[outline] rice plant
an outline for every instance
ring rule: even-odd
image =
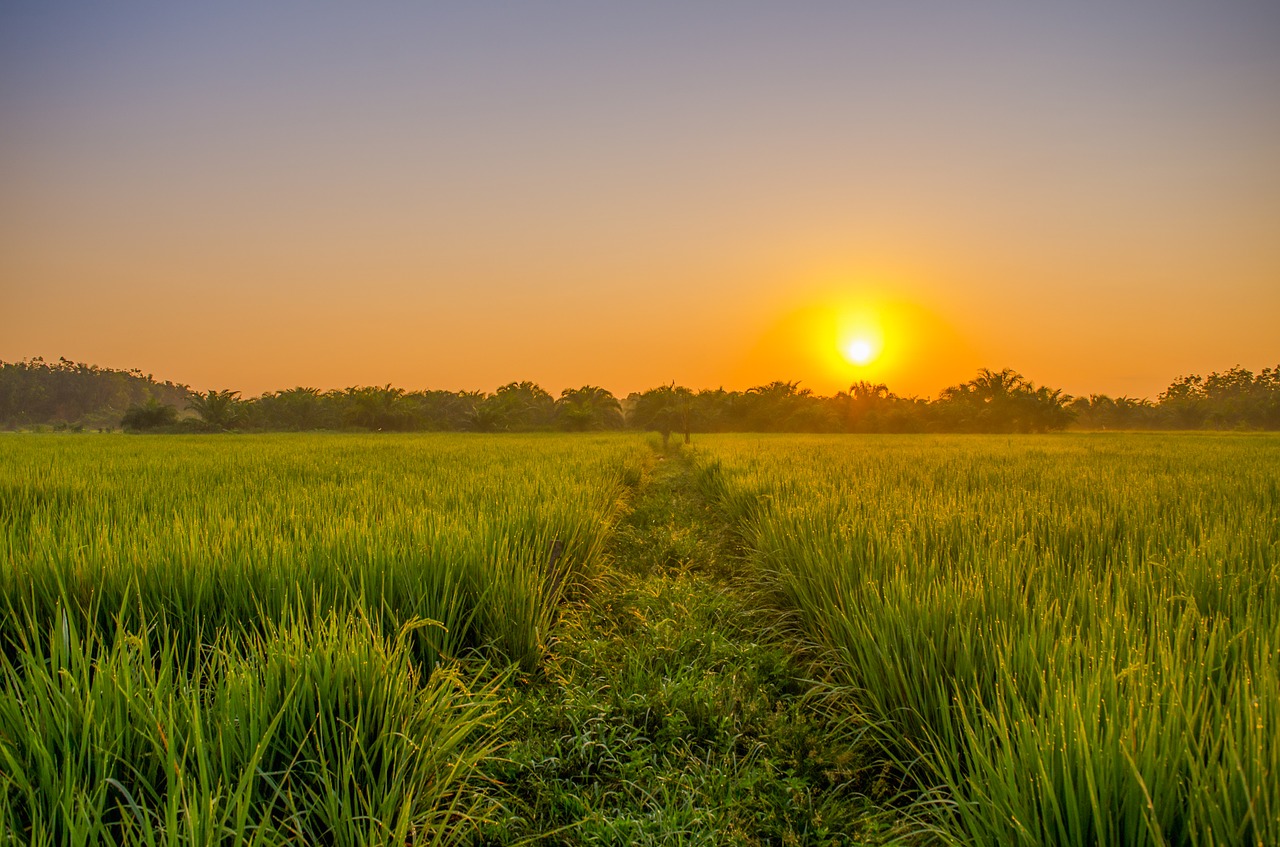
[[[593,571],[643,449],[630,438],[297,435],[257,437],[9,437],[0,456],[0,829],[13,844],[448,844],[488,812],[465,786],[498,743],[495,731],[505,718],[504,679],[537,670],[560,600]]]
[[[800,613],[812,634],[842,654],[845,672],[874,718],[890,722],[884,748],[913,778],[957,841],[980,844],[1259,845],[1280,843],[1280,441],[1271,436],[1078,436],[1039,437],[801,438],[722,437],[704,440],[705,480],[751,554]]]

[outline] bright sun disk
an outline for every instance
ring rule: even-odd
[[[870,340],[863,338],[855,338],[846,344],[844,351],[846,358],[852,363],[858,365],[865,365],[871,362],[875,357],[875,348]]]

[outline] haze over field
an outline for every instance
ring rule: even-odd
[[[864,378],[924,396],[971,377],[979,366],[1008,367],[1067,391],[1153,396],[1182,373],[1276,365],[1280,288],[1280,5],[1264,2],[1144,2],[1046,7],[1008,3],[643,4],[624,8],[582,3],[423,5],[5,3],[0,20],[0,360],[57,356],[149,371],[200,388],[268,389],[378,384],[488,390],[512,380],[534,380],[553,392],[591,382],[621,395],[666,383],[737,388],[785,378],[828,394]]]

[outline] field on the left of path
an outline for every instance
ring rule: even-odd
[[[322,435],[149,437],[5,436],[0,453],[0,829],[39,843],[208,843],[252,835],[262,842],[401,843],[445,837],[478,812],[459,790],[474,763],[490,750],[492,725],[501,711],[492,682],[480,682],[453,661],[464,655],[482,656],[496,667],[535,667],[560,596],[592,568],[644,451],[637,439],[605,436]]]

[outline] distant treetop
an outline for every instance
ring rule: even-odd
[[[245,399],[229,388],[196,393],[184,385],[159,381],[137,369],[117,370],[59,359],[55,364],[35,358],[14,363],[0,362],[0,429],[43,427],[107,429],[121,426],[132,431],[327,430],[392,431],[584,431],[629,428],[656,431],[667,441],[673,433],[729,431],[792,432],[1048,432],[1073,427],[1089,429],[1280,429],[1280,366],[1255,374],[1243,368],[1178,378],[1154,401],[1097,394],[1072,398],[1059,389],[1036,385],[1012,369],[981,369],[972,380],[947,388],[933,401],[896,395],[885,384],[858,382],[830,397],[816,395],[796,382],[777,381],[738,392],[721,388],[697,390],[670,383],[620,399],[606,389],[589,385],[562,391],[559,399],[530,381],[507,383],[493,392],[410,391],[392,386],[356,386],[327,392],[300,386]]]

